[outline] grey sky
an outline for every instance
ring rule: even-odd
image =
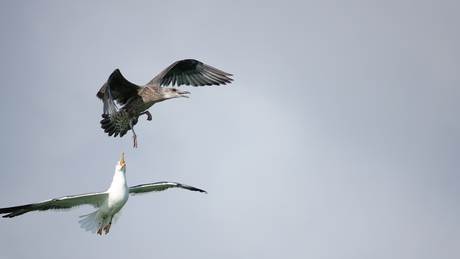
[[[110,184],[116,163],[123,151],[126,156],[128,181],[130,185],[166,180],[184,183],[206,190],[208,194],[176,190],[130,198],[120,219],[107,236],[98,236],[81,230],[77,217],[94,211],[88,206],[65,212],[34,212],[12,219],[0,219],[0,258],[82,258],[86,257],[201,258],[458,258],[460,254],[460,136],[460,36],[459,2],[451,1],[248,1],[80,1],[76,3],[57,1],[5,1],[0,4],[0,73],[2,84],[0,151],[2,156],[2,171],[0,175],[0,207],[19,205],[67,195],[106,190]],[[232,85],[218,87],[184,88],[192,93],[189,99],[174,99],[151,107],[153,122],[142,118],[136,127],[139,149],[132,149],[131,132],[122,138],[109,138],[99,126],[102,104],[95,94],[115,68],[119,68],[129,81],[143,85],[176,60],[193,58],[235,75]]]

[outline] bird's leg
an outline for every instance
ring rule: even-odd
[[[102,231],[103,229],[102,227],[106,217],[107,216],[103,216],[102,219],[101,223],[99,223],[99,230],[98,228],[97,234],[102,235]]]
[[[112,215],[109,223],[104,227],[105,233],[106,234],[108,234],[112,224],[112,222],[114,215]]]
[[[135,148],[137,148],[137,136],[134,130],[133,120],[131,119],[129,123],[129,125],[133,133],[133,143],[134,141],[133,146]]]
[[[152,116],[150,112],[149,111],[145,111],[139,114],[141,115],[146,114],[147,116],[147,120],[150,121],[152,120]]]

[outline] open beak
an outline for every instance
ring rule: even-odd
[[[190,92],[186,91],[182,91],[178,92],[181,97],[189,98],[189,96],[184,95],[187,94],[192,94]]]
[[[126,165],[124,158],[124,153],[122,153],[121,158],[119,164],[122,166]]]

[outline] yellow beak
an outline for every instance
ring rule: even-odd
[[[122,153],[121,157],[120,162],[119,162],[121,166],[127,165],[126,164],[124,158],[124,153]]]

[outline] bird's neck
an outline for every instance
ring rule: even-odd
[[[145,87],[140,90],[139,94],[142,98],[143,102],[149,105],[149,107],[158,102],[161,102],[165,100],[169,99],[169,97],[165,96],[163,88],[158,86],[148,86],[150,87]]]
[[[113,177],[113,180],[111,185],[109,189],[120,188],[127,188],[127,183],[126,176],[124,172],[120,170],[121,171],[116,171]]]

